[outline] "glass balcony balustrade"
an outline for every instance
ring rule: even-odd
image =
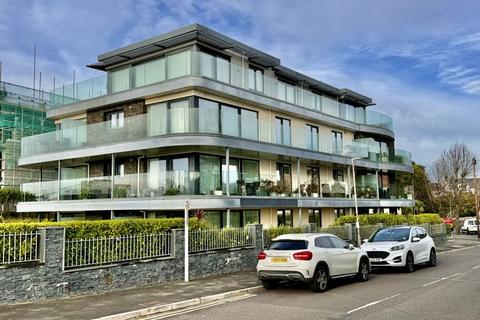
[[[47,181],[26,183],[22,184],[22,191],[36,195],[36,201],[74,200],[97,199],[128,198],[148,198],[192,195],[207,196],[224,196],[271,197],[277,198],[286,197],[317,198],[353,198],[353,181],[339,181],[322,177],[316,182],[311,180],[298,183],[296,175],[285,175],[281,178],[278,172],[274,174],[251,171],[237,171],[235,166],[230,165],[230,171],[227,178],[226,169],[224,165],[222,171],[193,171],[180,170],[164,171],[159,170],[111,176],[88,177],[55,181]],[[411,199],[412,193],[410,186],[397,187],[394,183],[387,188],[381,188],[378,196],[376,174],[359,174],[356,181],[357,185],[357,194],[359,199]]]
[[[57,88],[51,91],[49,100],[53,102],[46,108],[55,108],[60,106],[119,92],[125,91],[185,76],[201,76],[293,104],[338,118],[356,123],[377,126],[393,131],[392,118],[380,112],[358,108],[339,102],[335,99],[317,94],[300,86],[295,86],[281,81],[274,77],[265,75],[257,72],[252,76],[247,62],[237,61],[229,61],[223,58],[213,56],[207,53],[188,50],[169,55],[132,66],[111,71],[107,74]]]
[[[216,109],[204,109],[185,107],[170,109],[164,108],[151,109],[148,113],[124,118],[121,124],[110,121],[106,121],[87,125],[82,122],[69,121],[69,128],[21,138],[21,156],[26,157],[53,152],[57,152],[144,139],[152,137],[183,134],[210,134],[236,137],[256,141],[271,143],[277,143],[277,139],[273,138],[276,134],[274,124],[261,135],[258,118],[247,113],[243,114],[233,113],[233,118],[226,116],[222,117]],[[334,140],[330,137],[326,139],[320,136],[313,138],[310,133],[306,136],[304,127],[291,127],[289,135],[288,144],[281,140],[278,144],[309,150],[350,157],[356,157],[377,162],[387,162],[411,165],[411,157],[409,153],[402,150],[396,151],[394,155],[390,155],[385,150],[381,151],[379,144],[372,139],[360,139],[349,141]]]

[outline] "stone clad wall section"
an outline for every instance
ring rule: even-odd
[[[172,230],[174,241],[172,257],[142,261],[132,261],[127,263],[79,269],[63,270],[65,229],[58,227],[39,228],[41,236],[40,253],[40,263],[0,268],[0,304],[8,304],[32,302],[89,294],[97,294],[117,290],[158,284],[176,280],[183,280],[184,274],[184,230]],[[262,248],[262,225],[253,225],[254,231],[254,247],[248,248],[215,251],[190,255],[189,271],[191,279],[227,273],[254,269],[256,262],[256,255]]]

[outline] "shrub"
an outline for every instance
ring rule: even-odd
[[[359,215],[359,221],[360,225],[374,225],[380,223],[386,226],[399,225],[406,223],[409,224],[425,224],[423,223],[437,224],[442,223],[442,220],[438,214],[429,214],[407,215],[380,214],[369,214],[367,215]],[[356,219],[354,215],[349,215],[345,216],[342,216],[335,221],[334,225],[337,226],[343,225],[346,223],[355,223]]]
[[[154,234],[164,232],[173,229],[183,229],[184,223],[184,218],[164,218],[160,219],[139,219],[117,220],[81,221],[55,222],[25,223],[21,222],[17,223],[6,223],[0,224],[0,234],[7,233],[22,233],[35,231],[39,227],[56,226],[60,226],[65,228],[67,239],[84,238],[109,237],[114,237],[126,235],[141,234]],[[189,228],[193,230],[208,228],[208,223],[204,220],[200,220],[196,218],[189,218]]]

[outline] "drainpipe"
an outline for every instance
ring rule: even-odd
[[[60,200],[61,180],[61,160],[58,160],[58,165],[57,182],[57,198],[58,202]]]
[[[229,166],[230,155],[230,151],[228,147],[226,149],[226,182],[227,180],[226,189],[226,194],[228,198],[230,195],[229,185],[230,181]]]
[[[114,196],[114,182],[115,164],[115,154],[112,153],[111,156],[111,197],[113,200]]]

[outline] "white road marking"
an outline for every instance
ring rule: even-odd
[[[476,266],[472,268],[474,270],[480,268],[480,265]]]
[[[425,287],[439,282],[456,276],[461,275],[461,273],[458,273],[445,277],[442,278],[428,283],[423,285],[423,287]]]
[[[480,245],[473,245],[475,246],[463,247],[464,248],[450,250],[437,253],[437,255],[441,255],[447,253],[455,252],[459,251],[466,250],[478,247],[480,247]]]
[[[347,312],[347,314],[351,314],[352,313],[377,304],[383,302],[397,297],[401,295],[400,294],[396,294],[396,295],[372,302],[369,303],[357,308],[351,310]]]

